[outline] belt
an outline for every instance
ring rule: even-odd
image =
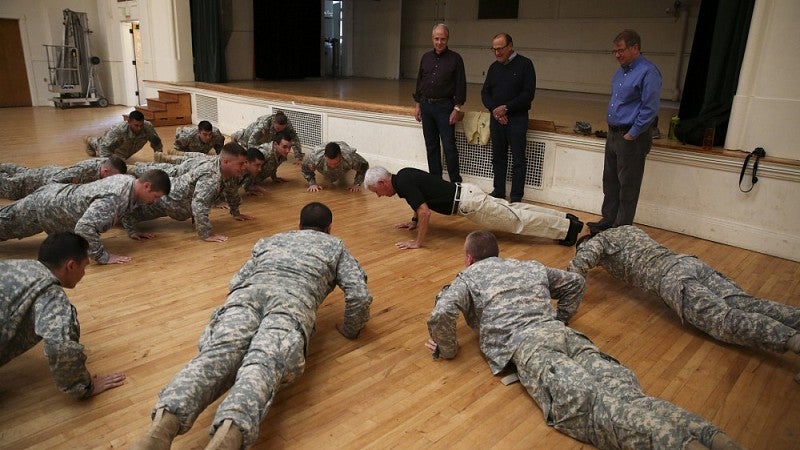
[[[627,133],[632,127],[632,125],[621,125],[617,126],[611,125],[609,123],[608,128],[610,132],[624,133]]]
[[[459,202],[460,204],[461,184],[459,183],[454,183],[456,187],[451,214],[451,215],[455,215],[458,210]]]
[[[420,102],[422,102],[432,104],[443,102],[451,100],[450,98],[430,98],[420,97]]]

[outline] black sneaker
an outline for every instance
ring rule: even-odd
[[[578,236],[583,228],[584,224],[579,220],[570,218],[570,225],[567,234],[565,238],[559,241],[559,245],[569,246],[573,246],[577,241]]]
[[[503,193],[499,193],[498,191],[494,190],[489,194],[491,197],[504,199],[505,198],[505,194]]]

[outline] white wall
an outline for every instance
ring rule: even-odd
[[[400,75],[400,49],[399,45],[401,29],[401,0],[383,0],[379,2],[368,0],[352,0],[353,4],[352,17],[352,30],[354,37],[352,45],[352,54],[350,59],[353,76],[390,79],[398,79]]]

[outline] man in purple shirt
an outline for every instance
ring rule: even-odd
[[[442,177],[441,148],[443,147],[450,182],[461,182],[458,155],[455,142],[455,123],[459,118],[461,107],[466,102],[466,78],[464,64],[461,56],[448,48],[449,30],[446,25],[441,23],[434,26],[432,33],[432,38],[434,49],[427,52],[421,58],[415,91],[413,95],[415,102],[415,117],[422,125],[427,154],[429,173]]]
[[[603,177],[603,188],[604,198],[601,210],[602,218],[599,222],[591,222],[587,224],[592,234],[614,227],[633,224],[644,170],[646,156],[652,146],[651,125],[657,116],[659,107],[662,78],[659,69],[641,54],[641,39],[637,32],[630,30],[624,30],[613,39],[614,46],[613,53],[620,65],[612,78],[611,95],[607,113],[608,133],[605,149],[605,157]]]

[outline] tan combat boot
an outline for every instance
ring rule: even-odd
[[[97,156],[97,152],[92,142],[92,136],[84,136],[83,140],[85,145],[85,150],[87,155],[93,157]]]
[[[225,419],[215,432],[212,439],[205,448],[205,450],[239,450],[242,446],[243,439],[239,428],[235,425],[231,419]]]
[[[146,434],[131,446],[130,450],[169,450],[171,446],[172,441],[178,433],[180,426],[178,418],[173,414],[162,408],[157,411],[154,419]]]
[[[743,448],[741,447],[726,434],[723,432],[718,432],[712,439],[711,446],[711,450],[743,450]]]

